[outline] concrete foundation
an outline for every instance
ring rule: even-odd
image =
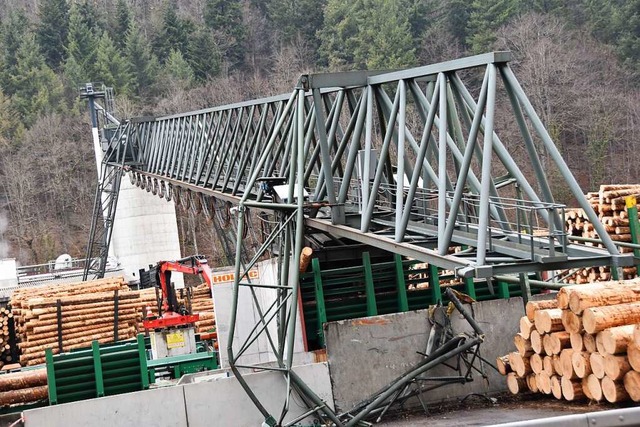
[[[423,356],[416,352],[425,352],[430,327],[427,309],[411,312],[332,322],[325,324],[327,353],[335,402],[339,411],[345,411],[386,386],[421,360]],[[522,298],[512,298],[508,300],[493,300],[473,304],[472,309],[475,318],[485,334],[485,340],[481,347],[480,355],[493,364],[496,357],[514,350],[513,337],[519,330],[519,318],[525,314]],[[422,397],[425,402],[438,402],[464,396],[471,393],[506,391],[506,380],[488,364],[483,365],[488,378],[484,381],[479,374],[474,373],[474,381],[466,384],[454,384],[424,393]],[[468,322],[455,310],[451,316],[453,330],[457,333],[469,330]],[[440,367],[431,371],[428,375],[457,375],[451,369]]]
[[[215,378],[210,381],[200,375],[198,383],[188,384],[77,402],[24,411],[24,427],[57,427],[80,426],[105,427],[136,427],[143,426],[166,427],[193,427],[218,426],[253,427],[261,425],[264,419],[234,377]],[[286,390],[283,375],[275,372],[263,372],[246,375],[245,379],[274,417],[279,418]],[[333,407],[330,382],[327,365],[322,363],[293,368],[295,372],[324,400]],[[307,411],[299,405],[297,400],[292,398],[286,420],[292,420]],[[311,417],[301,422],[309,426],[315,420]],[[214,371],[210,377],[220,374],[220,371]]]

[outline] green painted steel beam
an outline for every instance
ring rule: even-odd
[[[375,289],[372,271],[371,266],[370,256],[368,252],[363,252],[362,256],[364,272],[367,313],[368,316],[373,316],[378,315],[378,311],[376,301]]]
[[[325,345],[325,341],[324,337],[323,324],[327,322],[327,315],[324,296],[322,274],[318,258],[312,258],[312,268],[314,280],[314,287],[317,313],[317,326],[318,336],[320,340],[320,344],[323,348]]]
[[[104,381],[102,373],[101,357],[100,352],[100,347],[98,341],[93,341],[91,346],[94,362],[94,369],[96,385],[96,393],[98,397],[104,396]]]
[[[404,312],[409,311],[408,299],[407,294],[407,286],[405,281],[405,277],[404,268],[401,255],[397,254],[394,254],[395,268],[396,275],[397,295],[398,293],[397,302],[397,308],[399,312]]]
[[[428,274],[429,286],[432,291],[432,295],[433,301],[431,302],[435,304],[442,301],[442,291],[440,285],[440,278],[438,265],[430,264],[428,266]]]
[[[640,241],[640,222],[638,218],[637,200],[635,196],[628,196],[625,200],[629,221],[630,231],[633,244],[638,245]],[[636,259],[640,259],[640,248],[636,247],[633,252]],[[639,274],[636,268],[636,276],[640,275]]]

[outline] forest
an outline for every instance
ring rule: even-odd
[[[22,264],[44,263],[63,253],[84,257],[97,178],[86,104],[78,98],[78,88],[86,82],[101,82],[115,89],[117,117],[181,112],[291,91],[300,73],[365,69],[393,69],[428,64],[494,50],[509,50],[514,54],[513,69],[585,193],[596,189],[600,183],[640,183],[640,88],[640,0],[121,0],[0,0],[0,257],[14,257]],[[183,254],[201,252],[212,259],[214,265],[225,262],[215,231],[188,211],[178,213]],[[561,202],[571,203],[559,181],[554,189]]]

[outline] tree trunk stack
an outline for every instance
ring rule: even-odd
[[[0,375],[0,407],[4,407],[12,405],[33,403],[43,399],[48,398],[47,381],[47,376],[46,369],[37,369],[33,370]]]
[[[202,284],[192,288],[192,294],[191,309],[192,313],[199,314],[200,320],[196,324],[196,333],[205,333],[215,330],[215,319],[213,301],[211,293],[211,290],[207,284]]]
[[[9,323],[10,319],[13,315],[8,308],[0,307],[0,369],[6,364],[14,363],[15,362],[12,357],[11,352],[10,340]]]
[[[54,354],[75,349],[89,346],[94,339],[103,344],[113,342],[117,330],[118,340],[133,338],[139,330],[139,324],[145,314],[147,305],[157,312],[157,308],[155,290],[131,291],[122,277],[101,279],[94,281],[43,288],[28,288],[17,290],[13,295],[11,301],[12,312],[14,317],[21,365],[28,366],[44,363],[44,352],[46,348],[52,348]],[[116,300],[117,302],[117,324],[115,320],[116,315]]]
[[[571,400],[586,399],[615,403],[630,400],[640,402],[640,279],[623,281],[612,281],[593,284],[567,286],[557,293],[555,300],[532,301],[527,304],[526,315],[520,321],[520,331],[514,338],[514,346],[518,350],[497,359],[498,370],[507,377],[508,388],[515,394],[529,391],[546,394],[552,394],[559,399]]]
[[[627,242],[632,241],[625,201],[626,196],[634,196],[640,201],[640,185],[602,185],[599,191],[586,194],[587,199],[597,214],[606,231],[614,241]],[[566,210],[566,229],[569,235],[594,239],[599,238],[592,224],[582,209]],[[566,283],[577,284],[609,281],[611,278],[610,267],[594,267],[579,270],[569,277]],[[629,279],[636,276],[636,267],[623,268],[624,279]],[[628,253],[633,252],[631,248],[619,247],[620,253]],[[585,241],[584,245],[601,247],[603,245]]]

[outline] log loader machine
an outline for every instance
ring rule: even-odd
[[[158,316],[150,317],[143,322],[144,328],[148,331],[151,338],[152,355],[153,359],[196,353],[195,324],[199,319],[199,314],[192,314],[189,308],[178,303],[175,289],[171,281],[171,272],[177,272],[201,276],[210,288],[212,284],[212,274],[206,259],[198,254],[174,261],[161,261],[147,271],[141,271],[141,285],[145,287],[155,287],[162,292],[158,299]]]

